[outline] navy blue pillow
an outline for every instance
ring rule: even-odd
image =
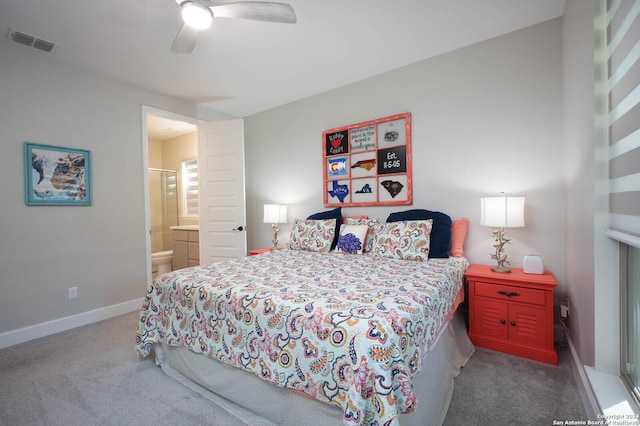
[[[341,206],[329,211],[320,212],[310,215],[307,219],[317,220],[332,219],[336,219],[336,225],[334,239],[331,246],[331,250],[335,249],[339,238],[339,234],[342,221]]]
[[[450,217],[444,213],[431,211],[422,209],[416,209],[407,211],[391,213],[387,219],[387,222],[405,221],[414,220],[424,220],[433,219],[433,224],[430,239],[430,243],[429,258],[448,258],[451,246],[451,232],[452,222]]]

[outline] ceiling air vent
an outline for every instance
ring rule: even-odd
[[[8,38],[18,43],[36,48],[37,49],[47,52],[51,52],[54,47],[55,47],[56,43],[39,38],[13,29],[9,30]]]

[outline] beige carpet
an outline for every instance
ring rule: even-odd
[[[227,426],[244,425],[241,421],[203,397],[171,379],[156,367],[152,359],[139,360],[134,353],[137,312],[0,350],[0,426],[61,425],[204,425]],[[478,349],[456,380],[453,399],[445,425],[552,425],[554,420],[577,420],[585,417],[568,361],[568,353],[560,351],[561,366],[550,366],[490,351]]]
[[[159,425],[244,425],[239,420],[204,398],[165,375],[155,364],[152,358],[141,360],[136,357],[134,350],[138,313],[122,316],[0,350],[0,425],[15,426],[45,425],[49,426],[76,425]]]
[[[444,426],[471,425],[523,425],[554,425],[553,421],[561,421],[564,425],[566,420],[587,421],[586,414],[572,372],[570,362],[570,351],[568,347],[560,347],[558,351],[559,357],[559,365],[555,366],[479,348],[476,351],[455,381],[454,393]]]

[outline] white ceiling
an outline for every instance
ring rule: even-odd
[[[148,114],[147,117],[147,137],[150,139],[158,140],[162,141],[170,139],[189,133],[195,132],[198,127],[194,124],[188,123],[181,121]]]
[[[194,51],[189,55],[171,54],[168,49],[182,24],[179,7],[175,0],[117,0],[95,1],[61,0],[0,0],[0,35],[12,28],[58,44],[50,54],[25,46],[19,47],[64,63],[159,92],[193,101],[237,117],[243,117],[338,87],[477,42],[557,17],[563,13],[566,0],[288,0],[297,13],[297,24],[279,24],[217,17],[212,28],[201,33]],[[14,43],[5,37],[0,42]]]

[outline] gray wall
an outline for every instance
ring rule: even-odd
[[[142,148],[141,105],[147,105],[191,116],[199,115],[195,105],[102,78],[55,62],[55,57],[9,42],[0,42],[0,157],[4,161],[0,171],[1,185],[0,196],[0,333],[144,297],[147,284],[147,270]],[[44,207],[26,206],[24,202],[23,163],[23,141],[86,149],[91,151],[93,205],[85,207],[50,206]],[[67,287],[78,286],[78,299],[67,300]]]
[[[250,248],[269,246],[271,227],[262,223],[262,207],[264,203],[277,202],[289,205],[289,218],[300,218],[323,209],[322,178],[322,134],[324,130],[410,111],[412,119],[413,190],[414,200],[412,206],[344,208],[346,214],[364,214],[385,219],[390,212],[412,208],[423,208],[445,212],[453,218],[469,217],[470,225],[464,252],[471,262],[491,264],[492,238],[488,229],[479,226],[480,196],[504,193],[526,195],[525,228],[509,230],[514,241],[506,249],[513,266],[521,266],[523,254],[536,252],[542,256],[546,267],[556,275],[561,285],[560,292],[565,292],[565,184],[565,154],[562,143],[562,20],[556,19],[421,62],[363,81],[249,117],[245,120],[247,203]]]

